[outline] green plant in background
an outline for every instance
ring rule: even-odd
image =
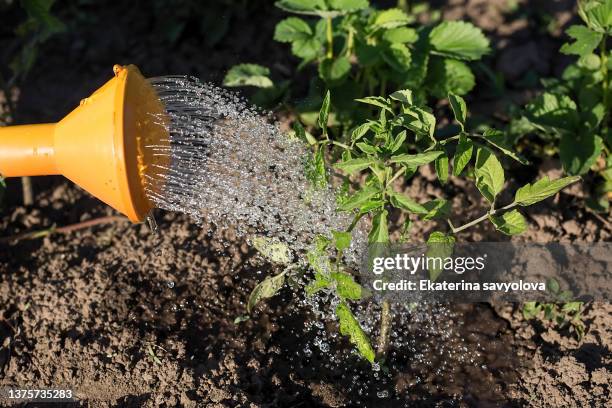
[[[331,89],[335,95],[333,124],[350,128],[356,120],[365,118],[368,112],[354,103],[354,99],[377,93],[381,95],[407,87],[414,90],[414,99],[422,103],[430,97],[443,98],[450,92],[463,96],[475,86],[475,78],[467,62],[478,60],[490,51],[489,42],[480,29],[469,23],[461,21],[447,21],[431,26],[414,26],[415,18],[400,8],[377,10],[369,5],[369,0],[280,0],[275,6],[295,15],[278,22],[273,39],[290,45],[292,54],[301,60],[298,71],[310,66],[316,67],[317,75],[310,83],[309,98],[296,107],[303,122],[313,125],[316,119],[316,109],[320,104],[321,89]],[[253,64],[241,64],[230,69],[224,81],[225,86],[253,86],[261,89],[255,96],[255,103],[264,103],[266,99],[277,98],[285,93],[292,85],[288,80],[275,85],[270,79],[268,68]]]
[[[13,89],[24,83],[37,60],[40,48],[50,37],[65,30],[65,25],[50,12],[55,0],[23,0],[18,3],[28,15],[26,21],[18,25],[14,30],[15,40],[10,43],[8,47],[0,51],[3,60],[10,61],[7,67],[0,67],[0,90],[4,95],[4,106],[0,110],[4,114],[0,121],[4,124],[14,121],[17,111],[17,107],[13,97]],[[23,200],[25,205],[33,204],[33,196],[30,182],[28,177],[23,177]],[[5,11],[14,6],[12,2],[0,3],[0,11]],[[3,181],[0,185],[1,190],[4,185]]]
[[[585,24],[573,25],[565,32],[572,39],[560,49],[561,53],[578,56],[578,60],[566,68],[560,79],[547,79],[543,81],[546,90],[526,107],[526,117],[535,130],[554,145],[553,153],[558,151],[565,172],[572,175],[583,175],[590,171],[594,172],[597,178],[592,197],[587,203],[594,210],[604,212],[609,211],[609,202],[612,197],[612,131],[610,127],[612,103],[611,83],[612,53],[606,46],[612,33],[612,0],[578,1],[579,14]]]
[[[338,194],[338,210],[351,213],[354,219],[346,231],[334,231],[330,237],[320,236],[307,256],[307,263],[313,273],[312,278],[305,288],[306,295],[310,295],[324,289],[334,291],[339,300],[335,310],[341,333],[347,335],[363,357],[372,362],[385,360],[392,320],[391,307],[387,301],[382,302],[379,336],[376,345],[376,351],[351,311],[350,304],[364,298],[368,293],[353,278],[342,261],[342,253],[350,244],[352,230],[363,216],[371,221],[368,238],[369,245],[390,243],[389,214],[393,211],[408,213],[401,233],[405,237],[414,221],[445,220],[449,229],[432,232],[427,241],[431,256],[445,257],[451,254],[459,232],[484,221],[490,221],[498,231],[508,235],[520,234],[527,229],[527,222],[518,209],[539,202],[555,194],[568,185],[580,179],[576,176],[552,180],[546,177],[518,189],[510,203],[498,203],[498,198],[505,185],[505,173],[498,154],[520,161],[519,156],[500,143],[501,133],[491,129],[480,132],[470,132],[467,127],[467,106],[460,96],[453,94],[447,95],[460,131],[455,135],[441,139],[436,133],[436,120],[430,108],[416,100],[410,89],[393,92],[389,97],[367,97],[356,100],[376,111],[375,119],[368,120],[352,129],[347,144],[331,140],[327,129],[330,112],[330,93],[328,92],[318,116],[320,137],[316,138],[306,131],[299,122],[295,124],[295,135],[313,148],[313,155],[307,163],[306,174],[315,188],[324,188],[328,183],[328,168],[333,167],[343,173],[344,186],[354,186],[353,191]],[[452,176],[458,177],[465,173],[473,174],[473,181],[489,206],[483,216],[459,226],[453,225],[450,202],[442,197],[421,203],[395,189],[395,181],[407,182],[418,172],[419,168],[434,164],[438,181],[443,184]],[[265,279],[254,291],[256,301],[274,295],[281,286],[279,277],[283,274]],[[430,278],[435,280],[441,271],[431,269]],[[286,256],[287,265],[292,264]]]
[[[525,302],[522,312],[525,319],[539,319],[554,323],[559,330],[567,328],[574,332],[579,341],[584,336],[585,330],[585,326],[582,320],[582,314],[584,303],[580,301],[573,300],[573,296],[572,292],[567,290],[561,291],[559,284],[555,279],[550,278],[546,284],[548,292],[555,298],[555,302],[551,303],[539,302]]]

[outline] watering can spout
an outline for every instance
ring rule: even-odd
[[[152,155],[145,145],[163,145],[168,143],[165,109],[152,86],[133,65],[124,67],[115,65],[114,70],[115,76],[90,96],[81,101],[80,105],[58,123],[0,127],[0,175],[7,177],[50,175],[63,175],[93,195],[125,215],[133,222],[142,222],[153,207],[145,195],[143,179],[151,169],[167,168],[167,158]]]

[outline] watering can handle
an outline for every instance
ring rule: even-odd
[[[34,125],[20,125],[16,126],[0,127],[0,174],[4,177],[16,177],[29,176],[52,175],[59,174],[55,162],[54,134],[55,130],[55,124],[38,124]]]

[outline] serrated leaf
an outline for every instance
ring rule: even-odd
[[[497,230],[507,235],[517,235],[522,233],[526,230],[528,226],[526,220],[518,210],[513,210],[503,214],[502,216],[491,216],[489,217],[491,221],[495,226]]]
[[[582,25],[573,25],[565,32],[574,39],[574,43],[566,43],[560,48],[560,53],[577,55],[582,57],[592,53],[599,45],[603,37],[602,34],[591,30],[587,27]]]
[[[462,130],[465,131],[465,124],[467,120],[467,107],[465,101],[462,97],[451,92],[448,95],[448,99],[453,112],[454,116],[457,121],[461,126]]]
[[[495,198],[502,189],[505,181],[504,171],[497,157],[486,147],[479,147],[477,153],[475,169],[476,185],[483,196],[491,203],[495,202]]]
[[[547,176],[532,184],[528,184],[518,189],[515,194],[515,198],[514,202],[522,206],[526,206],[534,204],[554,195],[567,186],[581,179],[579,176],[566,177],[555,180],[550,180]]]
[[[464,62],[447,58],[443,59],[439,58],[432,58],[429,66],[429,70],[426,82],[434,96],[441,99],[447,96],[449,92],[459,95],[464,95],[471,91],[475,85],[475,78],[470,68]]]
[[[436,122],[435,116],[426,110],[416,106],[404,107],[404,113],[397,116],[396,120],[398,125],[403,126],[417,134],[417,141],[425,137],[429,138],[432,143],[436,142],[434,137]]]
[[[409,48],[405,45],[400,43],[393,43],[384,49],[381,55],[384,61],[394,70],[401,73],[406,72],[410,68],[411,60],[411,52]]]
[[[449,174],[449,159],[447,155],[443,154],[434,161],[436,173],[440,182],[444,184],[447,182]]]
[[[254,288],[249,297],[247,304],[247,312],[250,313],[253,309],[261,300],[273,297],[280,290],[284,284],[285,280],[285,272],[282,273],[275,276],[268,277],[261,282]]]
[[[341,162],[334,164],[334,167],[344,171],[349,174],[355,173],[355,172],[363,170],[375,163],[375,159],[365,158],[354,158],[356,159],[351,159],[347,161]]]
[[[392,206],[396,208],[405,210],[412,213],[421,214],[427,214],[428,210],[423,206],[419,204],[403,194],[388,190],[387,192],[390,197],[390,202]]]
[[[404,26],[410,22],[408,15],[403,11],[394,7],[393,9],[389,9],[379,12],[374,19],[373,26],[377,28],[382,28],[389,29]]]
[[[313,34],[313,31],[310,25],[302,19],[297,17],[290,17],[283,20],[276,25],[273,39],[280,42],[291,42],[299,40],[306,40],[312,38]]]
[[[323,100],[321,108],[319,112],[318,121],[318,125],[322,130],[324,134],[327,133],[327,129],[329,114],[331,100],[330,91],[328,90]]]
[[[274,86],[273,82],[270,80],[269,76],[270,72],[268,68],[255,64],[240,64],[232,67],[225,76],[223,83],[224,86],[232,87],[243,86],[252,86],[262,88],[270,88]]]
[[[391,157],[390,162],[393,163],[403,164],[407,166],[419,166],[427,164],[433,161],[444,153],[443,151],[429,151],[429,152],[414,154],[402,154]]]
[[[400,90],[393,92],[390,96],[390,98],[396,100],[400,102],[404,105],[410,106],[413,105],[413,94],[412,90],[408,89],[402,89],[404,90]]]
[[[461,21],[445,21],[436,26],[429,35],[430,43],[433,47],[434,53],[453,58],[469,60],[477,60],[490,51],[489,46],[489,41],[484,35],[481,30],[470,23]]]
[[[352,344],[354,344],[361,356],[373,364],[375,357],[375,353],[367,336],[345,302],[340,302],[336,307],[335,311],[339,322],[339,328],[342,335],[348,336]]]
[[[339,207],[339,211],[349,211],[356,208],[360,208],[364,204],[369,201],[375,196],[379,193],[379,189],[374,186],[367,186],[365,187],[346,199]]]
[[[274,263],[284,265],[288,265],[292,260],[291,252],[288,246],[271,238],[258,236],[258,237],[253,238],[253,245],[261,255],[271,262]]]
[[[431,258],[439,258],[444,259],[452,255],[455,241],[455,238],[451,235],[447,235],[441,232],[435,231],[428,236],[427,244],[428,248],[426,253],[426,257]],[[430,280],[435,281],[444,269],[436,262],[431,262],[429,270]]]
[[[342,251],[345,249],[349,248],[351,243],[351,233],[346,231],[332,231],[332,234],[334,238],[334,242],[335,246],[338,251]]]
[[[463,170],[467,165],[471,159],[473,154],[473,143],[465,134],[461,134],[458,143],[453,161],[453,176],[459,176]]]
[[[450,215],[451,207],[450,202],[444,199],[434,199],[422,205],[427,210],[426,215],[421,218],[424,220],[429,220],[442,218],[446,218]]]
[[[368,244],[381,243],[387,243],[389,240],[387,218],[388,212],[384,209],[375,214],[372,220],[372,228],[368,236]]]

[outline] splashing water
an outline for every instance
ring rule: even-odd
[[[311,248],[314,237],[319,234],[329,236],[333,230],[346,230],[352,220],[350,215],[336,212],[335,194],[332,189],[314,191],[303,173],[308,151],[302,143],[283,134],[276,123],[232,93],[183,75],[149,79],[167,110],[167,116],[153,118],[170,136],[158,144],[144,146],[153,154],[169,157],[169,164],[145,173],[144,181],[147,197],[159,208],[189,214],[196,223],[209,222],[221,228],[232,228],[241,236],[264,235],[278,239],[286,244],[296,253],[303,253]],[[446,323],[453,320],[453,314],[446,307],[426,308],[418,313],[402,305],[394,306],[395,324],[391,339],[392,354],[387,364],[397,359],[397,371],[385,372],[377,364],[363,372],[359,366],[347,365],[354,353],[352,349],[330,349],[330,343],[337,342],[339,335],[325,327],[324,321],[335,320],[333,312],[337,299],[332,292],[322,291],[315,296],[299,298],[293,313],[298,313],[305,308],[313,318],[295,330],[297,340],[309,333],[316,333],[314,339],[295,350],[296,369],[304,369],[303,362],[323,353],[324,369],[336,373],[340,370],[342,379],[350,385],[348,390],[360,396],[372,389],[376,399],[400,398],[401,392],[394,390],[392,377],[410,364],[431,369],[415,372],[410,384],[419,384],[426,375],[439,376],[462,364],[475,365],[480,354],[476,347],[467,350],[456,328]],[[380,308],[375,302],[365,301],[357,305],[356,316],[367,333],[376,335]],[[351,249],[345,253],[345,261],[351,266],[359,264],[367,241],[364,223],[360,223],[353,231]],[[174,282],[167,282],[169,288],[174,287]]]
[[[317,234],[330,235],[332,230],[345,230],[351,222],[350,215],[337,213],[335,196],[332,190],[314,191],[303,173],[308,152],[301,142],[290,138],[279,130],[279,126],[234,94],[190,77],[178,76],[167,76],[149,79],[167,110],[168,117],[156,118],[158,124],[165,127],[170,139],[157,144],[144,146],[157,155],[170,156],[170,166],[145,173],[145,190],[149,199],[159,208],[186,213],[199,223],[205,220],[219,226],[236,228],[238,235],[266,235],[281,240],[297,253],[308,249]],[[365,235],[357,228],[353,238],[354,243],[365,242]],[[355,252],[351,261],[357,262]]]

